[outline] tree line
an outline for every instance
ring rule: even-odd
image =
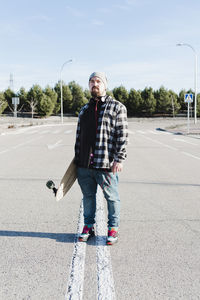
[[[124,104],[127,108],[128,116],[133,117],[172,116],[183,113],[186,113],[187,109],[187,105],[184,101],[186,92],[194,94],[192,90],[187,90],[182,89],[178,94],[161,86],[158,90],[154,90],[150,87],[146,87],[142,90],[137,90],[133,88],[128,91],[124,86],[120,86],[106,92],[107,94],[112,96]],[[5,113],[3,114],[9,113],[13,110],[12,97],[19,97],[20,103],[17,108],[18,112],[29,113],[33,116],[45,117],[59,114],[61,109],[61,95],[60,82],[57,82],[53,88],[48,86],[43,89],[38,85],[34,85],[27,91],[23,87],[16,93],[9,88],[3,92],[0,92],[0,114]],[[81,107],[86,103],[87,103],[91,96],[88,89],[84,89],[74,81],[66,84],[62,81],[63,103],[63,110],[64,114],[78,115]],[[200,95],[197,96],[197,114],[200,115]],[[194,104],[190,106],[192,111]]]

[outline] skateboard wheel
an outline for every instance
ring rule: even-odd
[[[55,185],[53,181],[52,180],[48,180],[50,181],[47,181],[46,186],[50,189],[56,188],[55,187]]]

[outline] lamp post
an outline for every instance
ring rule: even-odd
[[[195,60],[194,63],[194,87],[195,91],[194,102],[194,122],[196,125],[197,121],[197,54],[195,50],[190,44],[184,43],[179,43],[175,46],[186,46],[188,47],[193,51]]]
[[[69,60],[63,63],[62,67],[61,65],[60,74],[60,83],[61,97],[61,122],[63,125],[63,99],[62,84],[62,71],[65,65],[73,61],[72,60],[72,59]]]

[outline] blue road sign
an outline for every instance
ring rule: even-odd
[[[191,93],[189,94],[185,94],[185,97],[184,102],[188,103],[192,103],[193,101],[193,94]]]

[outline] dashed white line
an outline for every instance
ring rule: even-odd
[[[147,133],[141,130],[137,130],[138,133],[142,134],[146,134]]]
[[[177,151],[178,149],[169,145],[163,143],[159,141],[153,139],[149,137],[143,137],[154,142],[155,143],[159,144],[163,146],[172,150],[173,150]]]
[[[1,154],[11,151],[14,149],[17,149],[32,142],[37,140],[41,138],[42,137],[38,137],[27,141],[23,143],[18,144],[2,151],[0,153]]]
[[[174,138],[175,141],[182,142],[192,145],[197,146],[197,144],[189,141],[187,141],[183,139]]]
[[[57,141],[55,144],[49,145],[47,145],[48,149],[51,150],[61,146],[62,144],[61,145],[62,141],[63,140],[61,140]]]
[[[198,157],[189,153],[185,152],[182,151],[183,154],[198,160],[200,160],[200,157]]]
[[[128,134],[134,134],[136,133],[130,130],[128,130]]]
[[[68,130],[64,132],[64,134],[68,134],[72,132],[72,130]]]
[[[152,130],[149,130],[148,132],[155,135],[158,135],[161,134],[157,132]]]
[[[45,130],[43,131],[38,133],[41,135],[46,134],[50,132],[49,130]]]
[[[60,133],[60,130],[56,130],[52,131],[53,134],[57,134]]]

